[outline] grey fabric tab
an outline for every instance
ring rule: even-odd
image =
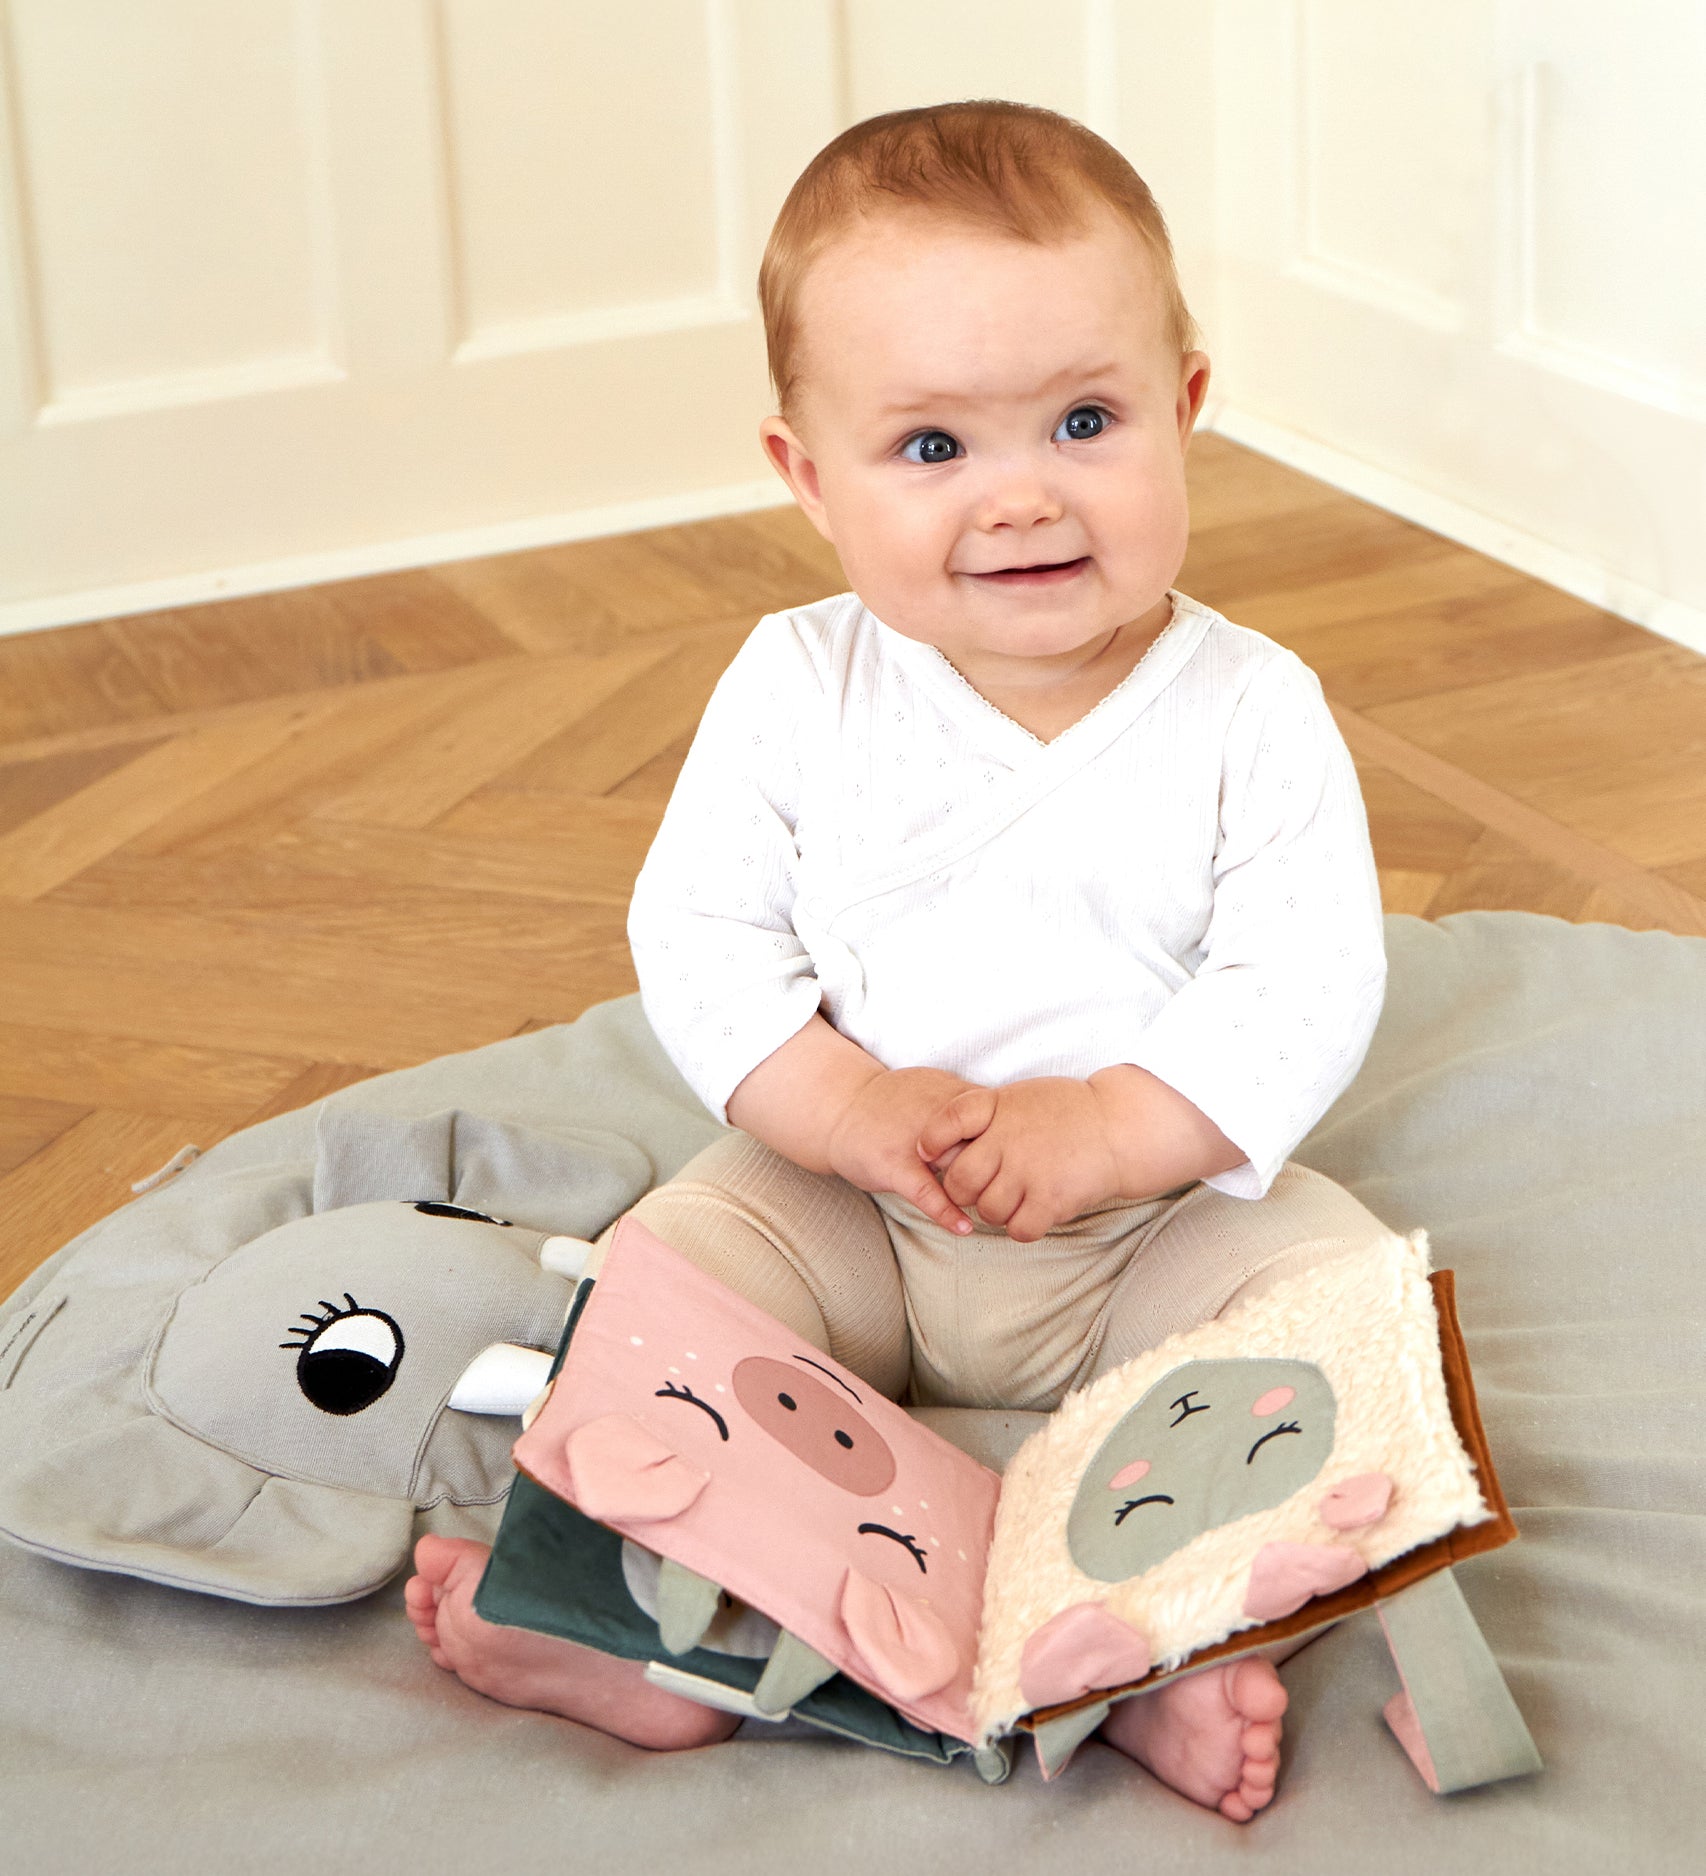
[[[1435,1774],[1435,1788],[1441,1795],[1538,1771],[1543,1766],[1534,1742],[1451,1569],[1433,1574],[1377,1608],[1380,1619],[1420,1727]]]
[[[660,1638],[670,1654],[678,1656],[689,1652],[701,1642],[717,1611],[721,1594],[720,1585],[665,1557],[660,1562],[657,1590],[657,1616]]]
[[[761,1714],[768,1716],[783,1714],[838,1672],[835,1665],[791,1632],[783,1630],[753,1692],[754,1705]]]
[[[356,1103],[327,1103],[321,1110],[317,1127],[313,1209],[317,1213],[375,1200],[447,1200],[452,1196],[451,1149],[453,1114],[446,1112],[410,1119]]]
[[[1035,1727],[1033,1736],[1044,1779],[1052,1779],[1064,1770],[1079,1745],[1099,1727],[1111,1711],[1111,1702],[1102,1701],[1043,1722]]]

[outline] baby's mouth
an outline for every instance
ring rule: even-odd
[[[1072,560],[996,570],[972,575],[981,581],[1010,587],[1043,587],[1065,584],[1087,569],[1090,563],[1090,556],[1081,556]]]

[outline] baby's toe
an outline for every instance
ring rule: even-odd
[[[1247,1760],[1268,1761],[1277,1759],[1281,1733],[1280,1727],[1271,1721],[1248,1724],[1243,1728],[1240,1739],[1241,1748]]]

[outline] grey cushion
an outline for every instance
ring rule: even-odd
[[[1189,1807],[1096,1743],[1050,1788],[1027,1766],[1004,1788],[831,1741],[745,1737],[701,1754],[650,1756],[569,1724],[487,1703],[432,1667],[400,1616],[400,1583],[338,1609],[258,1610],[0,1548],[0,1828],[17,1867],[45,1871],[448,1870],[493,1860],[516,1872],[632,1865],[698,1871],[826,1871],[1231,1869],[1258,1855],[1274,1869],[1320,1871],[1682,1869],[1697,1860],[1706,1517],[1701,1260],[1706,1246],[1706,942],[1511,914],[1462,914],[1436,924],[1390,919],[1391,993],[1369,1063],[1299,1156],[1341,1180],[1398,1229],[1429,1228],[1439,1264],[1452,1267],[1492,1445],[1524,1540],[1459,1572],[1548,1763],[1543,1775],[1441,1801],[1428,1794],[1378,1720],[1396,1681],[1372,1618],[1348,1621],[1285,1669],[1293,1699],[1280,1800],[1245,1830]],[[669,1070],[631,1000],[590,1011],[579,1023],[378,1079],[346,1097],[417,1119],[457,1107],[525,1128],[583,1128],[620,1136],[663,1177],[718,1131]],[[200,1198],[229,1177],[270,1185],[311,1183],[315,1111],[239,1135],[51,1260],[7,1309],[14,1326],[100,1263],[104,1282],[146,1281],[200,1216]],[[419,1525],[477,1532],[491,1512],[441,1502]],[[491,1166],[484,1209],[497,1209],[514,1168]],[[142,1222],[149,1248],[119,1253]]]

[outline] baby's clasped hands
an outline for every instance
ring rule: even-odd
[[[985,1222],[1003,1227],[1016,1242],[1031,1243],[1093,1206],[1120,1196],[1120,1164],[1114,1136],[1115,1122],[1101,1093],[1091,1082],[1064,1076],[1021,1080],[999,1088],[972,1086],[954,1096],[932,1116],[918,1135],[918,1152],[939,1172],[947,1197],[961,1206],[975,1206]]]

